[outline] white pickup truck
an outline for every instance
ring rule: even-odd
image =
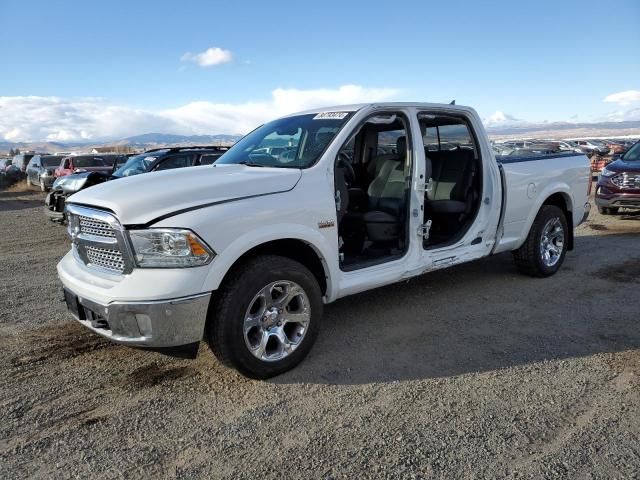
[[[496,159],[477,113],[471,108],[453,105],[410,103],[383,103],[334,107],[295,114],[266,123],[244,137],[213,165],[146,174],[97,185],[69,197],[67,204],[72,249],[57,265],[67,304],[76,319],[95,332],[122,344],[159,349],[184,346],[194,356],[200,341],[206,339],[219,360],[248,376],[263,379],[291,369],[307,355],[320,329],[323,305],[339,298],[501,252],[512,251],[519,271],[542,278],[556,273],[573,244],[573,231],[589,213],[590,165],[585,155],[574,153],[540,157],[508,157]]]

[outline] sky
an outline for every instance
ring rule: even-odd
[[[68,141],[110,139],[150,132],[189,134],[243,133],[274,117],[316,106],[374,101],[404,101],[455,102],[474,107],[488,126],[526,122],[640,120],[640,0],[439,1],[254,1],[134,1],[0,0],[0,141]]]

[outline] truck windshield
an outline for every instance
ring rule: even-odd
[[[628,161],[640,161],[640,142],[638,142],[627,151],[623,156],[623,160]]]
[[[350,118],[353,112],[326,112],[325,113],[298,115],[279,119],[263,125],[244,137],[218,160],[215,164],[242,164],[259,167],[298,168],[308,168],[315,163],[338,132]]]
[[[113,174],[113,176],[120,177],[135,175],[147,172],[154,161],[167,151],[160,151],[153,154],[145,153],[130,157],[125,164],[116,170]]]

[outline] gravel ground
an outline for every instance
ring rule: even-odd
[[[510,255],[501,255],[342,300],[327,307],[322,333],[308,359],[292,372],[267,382],[250,381],[219,365],[204,343],[196,360],[181,360],[110,344],[76,324],[65,314],[54,266],[68,248],[64,229],[44,219],[40,192],[0,192],[0,281],[6,293],[0,301],[0,412],[0,478],[133,478],[137,477],[206,478],[638,478],[640,468],[640,340],[638,298],[640,282],[640,215],[606,217],[593,213],[590,221],[579,229],[576,246],[555,278],[532,279],[517,274]]]

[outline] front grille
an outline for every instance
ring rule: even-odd
[[[612,177],[611,180],[617,187],[621,188],[640,189],[640,174],[636,174],[622,173]]]
[[[85,249],[86,255],[91,265],[97,266],[113,272],[123,273],[125,266],[122,254],[119,250],[97,247],[88,245],[84,247]]]
[[[72,241],[74,254],[77,260],[88,267],[100,270],[104,273],[118,274],[127,274],[132,272],[134,263],[127,244],[126,233],[114,215],[104,211],[71,204],[67,204],[66,209],[69,226],[68,231]]]
[[[92,235],[100,237],[104,237],[115,238],[115,232],[111,226],[106,222],[81,215],[78,215],[78,219],[80,228],[80,233]]]

